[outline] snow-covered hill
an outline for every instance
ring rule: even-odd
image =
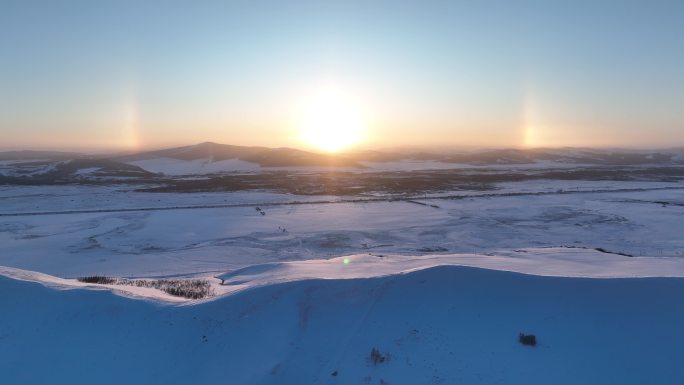
[[[364,172],[433,170],[482,168],[521,169],[564,169],[578,167],[629,167],[644,166],[675,167],[684,165],[684,149],[641,150],[623,149],[553,148],[516,149],[512,148],[439,151],[434,149],[427,151],[399,150],[377,151],[357,151],[344,154],[319,153],[290,148],[273,148],[254,146],[240,146],[205,142],[192,145],[123,154],[85,154],[42,151],[16,151],[0,152],[0,176],[29,177],[45,171],[45,167],[72,159],[87,159],[90,163],[97,159],[120,163],[114,169],[122,168],[121,163],[139,167],[150,173],[159,173],[168,176],[220,174],[226,173],[283,170],[313,172],[330,170]]]
[[[528,168],[569,168],[583,166],[681,165],[682,154],[681,150],[670,150],[648,151],[562,148],[558,149],[508,149],[436,152],[393,151],[387,152],[363,151],[342,155],[319,154],[288,148],[275,148],[235,146],[207,142],[195,145],[140,153],[118,158],[149,171],[162,173],[166,175],[186,175],[268,170],[275,167],[293,170],[315,171],[322,167],[332,167],[349,171],[396,171],[435,170],[489,167],[503,167],[507,169]]]
[[[134,165],[107,159],[79,157],[70,160],[58,161],[48,159],[28,161],[0,161],[0,176],[4,176],[18,178],[29,178],[33,180],[41,180],[47,184],[65,180],[80,180],[83,178],[94,178],[103,177],[109,179],[113,178],[138,177],[148,177],[154,174]]]
[[[206,163],[219,163],[225,161],[239,161],[256,166],[268,167],[337,166],[342,167],[357,166],[354,160],[337,154],[322,154],[290,148],[274,148],[230,145],[207,142],[174,148],[136,153],[118,157],[117,160],[132,162],[151,160],[155,161],[173,159],[187,162],[198,161]],[[232,171],[221,167],[217,165],[217,170]],[[232,165],[224,163],[224,167]]]
[[[684,376],[680,347],[684,344],[684,305],[679,298],[684,289],[684,278],[600,279],[544,277],[462,267],[437,267],[405,274],[369,279],[327,280],[300,280],[252,289],[193,306],[164,305],[116,296],[106,291],[76,290],[59,291],[33,283],[0,278],[0,374],[3,384],[195,384],[206,383],[255,384],[609,384],[679,384]],[[522,346],[518,341],[519,332],[537,335],[537,347]]]
[[[129,163],[151,172],[159,173],[170,176],[187,175],[199,175],[219,173],[245,171],[257,171],[261,168],[258,164],[236,159],[231,159],[216,161],[209,159],[202,159],[186,160],[170,158],[155,158],[143,160],[131,161]]]

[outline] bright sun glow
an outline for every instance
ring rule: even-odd
[[[348,147],[360,141],[365,127],[365,123],[362,111],[357,101],[349,94],[336,87],[327,87],[316,92],[306,99],[301,108],[298,126],[300,133],[301,140],[310,146],[330,152],[334,152]]]

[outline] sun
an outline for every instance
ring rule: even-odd
[[[298,125],[300,140],[309,146],[328,152],[336,152],[358,143],[361,139],[366,126],[362,111],[358,101],[352,95],[337,87],[329,86],[312,93],[305,100],[301,107]]]

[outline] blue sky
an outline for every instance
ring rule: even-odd
[[[0,15],[0,148],[112,148],[155,147],[209,140],[226,143],[298,146],[292,115],[298,100],[310,90],[331,82],[359,100],[367,116],[365,141],[361,145],[376,147],[399,145],[578,146],[684,146],[684,1],[163,1],[4,1]]]

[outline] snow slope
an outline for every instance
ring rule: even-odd
[[[257,171],[261,168],[258,164],[237,159],[231,159],[216,161],[209,159],[201,159],[187,160],[168,158],[155,158],[146,160],[129,161],[128,163],[142,168],[148,171],[172,176],[179,175],[198,175],[228,172],[251,171]]]
[[[544,277],[462,267],[437,267],[410,273],[371,279],[307,280],[260,287],[192,306],[174,306],[119,297],[103,291],[81,290],[57,291],[34,283],[0,278],[0,374],[3,384],[194,384],[209,383],[250,384],[598,384],[680,384],[684,374],[680,351],[684,340],[684,305],[680,297],[684,287],[683,278],[599,279]],[[535,348],[519,345],[517,335],[522,332],[535,334],[540,344]],[[375,347],[386,360],[373,365],[369,353]]]
[[[586,278],[630,278],[673,277],[684,278],[684,259],[668,257],[628,257],[589,249],[571,248],[529,248],[531,249],[499,250],[497,255],[467,254],[450,254],[415,256],[374,254],[370,253],[323,259],[255,264],[213,276],[206,274],[192,274],[188,272],[184,275],[209,280],[214,296],[206,300],[264,286],[311,279],[335,280],[344,279],[365,279],[404,274],[441,266],[464,266],[506,271],[542,276]],[[170,296],[165,292],[150,288],[116,285],[83,283],[74,278],[66,279],[38,272],[4,266],[0,266],[0,275],[15,279],[40,283],[58,289],[86,288],[112,291],[120,295],[166,302],[182,302],[195,303],[199,301]]]

